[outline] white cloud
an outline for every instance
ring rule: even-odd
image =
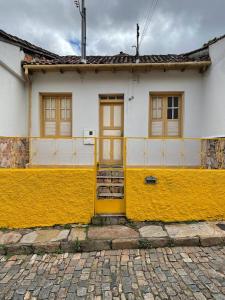
[[[157,8],[150,27],[147,32],[141,48],[141,53],[145,54],[158,53],[180,53],[200,47],[205,42],[213,37],[225,33],[225,20],[224,16],[225,6],[225,0],[182,0],[159,0],[159,4]],[[36,1],[26,0],[0,0],[0,20],[1,28],[7,32],[16,35],[42,47],[54,52],[65,55],[72,54],[79,54],[77,50],[69,43],[70,39],[80,39],[80,16],[78,11],[73,4],[73,0],[40,0]],[[135,42],[135,38],[136,22],[143,24],[149,7],[150,0],[141,0],[137,1],[131,0],[86,0],[87,10],[87,53],[103,55],[106,54],[115,54],[121,51],[132,53],[135,51],[131,47]]]

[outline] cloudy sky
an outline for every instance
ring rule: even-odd
[[[200,47],[203,43],[216,36],[225,34],[225,0],[158,0],[158,3],[154,11],[154,0],[86,0],[87,14],[87,54],[112,55],[123,51],[127,53],[134,54],[135,50],[131,46],[135,44],[136,22],[140,24],[140,29],[141,36],[147,18],[151,21],[145,32],[141,45],[141,54],[154,54],[180,53]],[[72,0],[0,0],[0,29],[29,41],[46,49],[62,55],[79,54],[80,26],[80,16],[78,11],[75,7]]]

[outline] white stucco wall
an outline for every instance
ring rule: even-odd
[[[23,74],[22,73],[21,62],[22,61],[24,57],[24,53],[21,49],[20,51],[20,47],[14,45],[1,41],[0,42],[0,60],[1,60],[6,64],[19,75]]]
[[[212,64],[208,70],[204,75],[203,80],[203,117],[203,131],[202,133],[203,137],[225,137],[225,38],[215,43],[209,47],[210,56],[212,61]]]
[[[0,66],[0,136],[27,136],[27,94],[25,82],[24,82],[17,77],[11,72],[1,65]],[[5,64],[11,68],[20,77],[22,73],[21,62],[23,54],[18,47],[6,43],[0,42],[0,60]]]
[[[106,72],[97,74],[89,73],[80,75],[75,72],[55,73],[48,73],[44,74],[38,73],[34,74],[33,78],[32,99],[32,132],[33,136],[40,136],[40,104],[39,93],[52,92],[63,92],[72,93],[73,105],[73,136],[83,136],[83,128],[96,130],[97,134],[99,129],[99,94],[121,93],[124,94],[124,122],[125,128],[124,132],[125,136],[132,136],[147,137],[148,133],[149,93],[157,91],[161,92],[166,91],[177,91],[184,92],[184,122],[183,126],[184,132],[183,137],[200,137],[201,133],[201,121],[199,117],[201,112],[202,82],[202,76],[197,72],[193,71],[179,72],[172,71],[168,72],[159,72],[141,73],[137,75],[132,75],[131,73],[121,72],[116,73]],[[133,100],[129,101],[130,96],[134,96]]]
[[[188,71],[184,72],[172,71],[165,72],[155,71],[148,73],[133,74],[126,72],[120,72],[116,73],[106,72],[97,74],[93,73],[79,74],[75,72],[55,73],[35,73],[33,77],[32,98],[32,135],[37,137],[40,136],[40,102],[39,93],[54,93],[61,92],[72,93],[73,109],[73,127],[72,132],[74,137],[82,137],[84,129],[95,130],[98,137],[99,127],[99,94],[111,94],[120,93],[124,94],[124,135],[128,137],[148,137],[149,111],[149,93],[159,91],[159,92],[168,91],[184,92],[183,131],[183,137],[200,137],[202,128],[200,115],[202,107],[202,76],[196,71]],[[76,155],[80,155],[79,163],[84,165],[93,153],[92,146],[85,146],[80,142],[79,146],[71,142],[66,151],[71,154],[75,146],[76,149]],[[143,164],[137,160],[138,154],[145,151],[140,140],[135,140],[129,142],[131,151],[128,150],[128,158],[130,164]],[[172,144],[168,142],[166,146],[169,152],[173,153],[175,148],[179,149],[176,154],[173,154],[173,158],[164,158],[164,164],[184,164],[184,161],[181,160],[182,144]],[[186,148],[186,156],[193,157],[186,162],[186,164],[194,164],[199,163],[199,157],[196,152],[200,153],[199,144],[194,145],[190,141]],[[42,162],[46,161],[47,157],[51,156],[50,153],[60,152],[61,145],[48,142],[49,154],[43,152]],[[154,150],[157,154],[161,150],[162,146],[152,141],[151,146],[151,151]],[[59,154],[51,158],[52,164],[62,163]],[[36,140],[33,146],[34,152],[40,153],[41,149]],[[158,157],[154,162],[156,166],[162,164],[162,158]],[[152,160],[148,157],[144,164],[152,164]],[[67,164],[64,158],[63,164]],[[133,96],[132,100],[128,99]]]

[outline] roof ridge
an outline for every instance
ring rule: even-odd
[[[221,39],[225,38],[225,34],[222,35],[218,37],[215,37],[211,39],[207,42],[205,43],[200,47],[194,50],[184,53],[183,55],[190,55],[195,53],[200,52],[204,50],[210,48],[208,47],[214,44],[220,40],[223,40]]]
[[[28,50],[32,52],[32,51],[37,54],[41,54],[45,56],[48,56],[54,58],[59,58],[60,56],[56,54],[45,49],[35,45],[27,41],[16,36],[10,34],[6,32],[1,29],[0,30],[0,37],[2,37],[9,40],[12,44],[19,44],[23,49],[23,47]]]

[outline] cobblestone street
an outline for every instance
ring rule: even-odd
[[[103,299],[193,299],[201,300],[208,299],[225,300],[225,247],[202,248],[198,247],[178,247],[176,248],[162,248],[146,250],[116,250],[85,253],[69,254],[16,256],[8,257],[0,256],[0,299],[94,299],[98,300]]]

